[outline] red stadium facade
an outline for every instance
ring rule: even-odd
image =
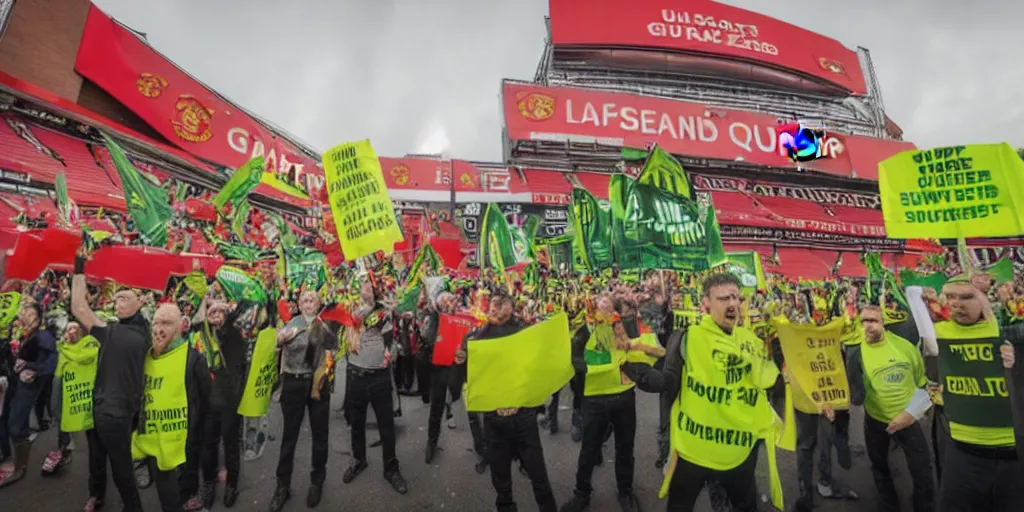
[[[542,216],[550,234],[564,232],[571,188],[581,186],[606,200],[610,173],[639,171],[621,167],[622,148],[642,149],[655,142],[678,157],[693,176],[696,193],[709,196],[715,205],[727,250],[755,250],[763,254],[768,269],[790,275],[818,278],[833,274],[863,276],[865,271],[857,256],[867,250],[883,251],[886,263],[912,264],[917,258],[902,242],[886,239],[877,192],[877,163],[913,146],[886,115],[867,49],[850,50],[832,39],[756,13],[710,1],[694,1],[679,9],[667,0],[550,0],[549,36],[533,82],[507,80],[502,84],[505,166],[420,158],[382,159],[392,192],[406,215],[447,209],[473,242],[482,202],[498,202],[509,215],[528,211]],[[826,129],[825,159],[797,165],[778,153],[776,127],[795,118]]]

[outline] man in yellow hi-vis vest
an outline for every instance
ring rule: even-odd
[[[180,309],[174,304],[163,304],[155,312],[151,326],[152,348],[144,363],[144,393],[139,425],[132,438],[132,450],[134,458],[145,458],[157,489],[162,509],[166,512],[180,511],[188,497],[179,491],[179,467],[198,467],[198,464],[186,464],[187,459],[201,457],[203,419],[209,402],[211,383],[205,357],[191,348],[182,336],[183,318]]]
[[[1005,512],[1024,510],[1024,467],[1017,458],[1012,409],[1005,374],[1016,364],[1015,349],[1024,339],[1024,327],[1020,324],[999,326],[985,295],[965,275],[951,278],[943,287],[942,294],[950,308],[950,320],[937,322],[935,326],[942,399],[952,442],[945,450],[937,502],[941,512],[955,512],[980,510]]]
[[[740,283],[734,275],[719,272],[706,278],[702,285],[702,306],[706,313],[700,323],[689,327],[684,337],[681,331],[671,336],[663,369],[659,371],[641,363],[626,362],[621,369],[642,391],[665,392],[674,397],[670,423],[672,454],[667,477],[668,510],[691,512],[707,481],[716,480],[723,487],[735,512],[757,512],[758,496],[755,477],[757,442],[770,434],[773,415],[765,391],[774,386],[781,375],[773,362],[763,357],[764,343],[749,330],[738,325],[741,315]]]

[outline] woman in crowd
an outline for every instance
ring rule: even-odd
[[[42,327],[43,312],[40,306],[35,304],[25,306],[20,310],[17,323],[20,328],[19,342],[12,376],[15,376],[14,392],[11,396],[10,405],[0,424],[0,443],[6,445],[9,439],[13,446],[14,463],[0,467],[0,488],[19,481],[25,474],[32,444],[29,422],[31,413],[41,391],[41,384],[48,380],[51,384],[57,361],[56,343],[53,335]]]

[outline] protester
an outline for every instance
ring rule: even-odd
[[[910,342],[883,328],[882,309],[876,305],[867,305],[860,308],[860,317],[864,330],[864,343],[850,348],[847,355],[847,365],[852,405],[863,405],[865,412],[864,422],[865,442],[872,468],[872,473],[880,498],[882,512],[899,511],[900,506],[889,463],[890,440],[894,439],[904,452],[913,481],[913,500],[915,512],[935,510],[935,492],[930,451],[924,431],[919,422],[933,405],[926,389],[927,379],[924,373],[924,364],[921,354]]]
[[[512,491],[511,467],[513,458],[518,455],[532,484],[535,499],[541,512],[555,512],[557,506],[549,480],[540,440],[535,408],[518,407],[487,412],[483,417],[483,431],[486,436],[488,460],[490,464],[492,484],[497,494],[496,507],[498,511],[515,511],[517,507]],[[470,339],[481,340],[501,338],[515,334],[525,327],[521,322],[513,317],[512,298],[500,290],[490,300],[488,323],[470,335]],[[456,362],[467,363],[468,353],[464,343],[456,355]]]
[[[404,494],[409,491],[397,460],[394,414],[394,399],[391,366],[394,343],[393,312],[381,302],[382,291],[371,274],[367,274],[360,282],[360,305],[354,312],[355,326],[346,331],[347,353],[346,391],[348,398],[346,406],[351,425],[352,460],[342,479],[345,484],[350,483],[369,466],[366,451],[366,421],[368,406],[373,408],[381,438],[384,477],[398,493]]]
[[[93,408],[94,428],[88,436],[90,459],[90,497],[84,510],[89,511],[96,509],[104,503],[107,480],[106,471],[108,459],[113,478],[126,511],[138,511],[142,509],[132,463],[131,441],[133,428],[142,404],[144,380],[143,366],[151,346],[149,324],[139,313],[142,303],[139,293],[132,289],[118,290],[114,296],[114,307],[117,323],[109,325],[98,317],[90,307],[86,295],[88,290],[84,273],[89,251],[84,245],[77,251],[71,290],[70,311],[85,331],[99,341],[101,347],[93,391]]]
[[[186,487],[197,485],[188,478],[194,478],[196,463],[189,464],[189,458],[198,458],[201,454],[204,419],[207,414],[211,386],[209,369],[203,356],[191,348],[182,336],[183,318],[180,310],[175,304],[163,304],[155,312],[152,324],[152,347],[145,362],[145,403],[133,443],[133,449],[144,456],[157,490],[162,510],[166,512],[180,511],[195,490]]]
[[[300,294],[299,305],[300,314],[292,319],[277,335],[277,342],[281,352],[281,395],[280,400],[282,415],[285,420],[282,433],[280,457],[277,468],[277,485],[270,506],[271,512],[279,512],[290,498],[291,492],[290,487],[296,446],[303,419],[308,411],[312,442],[310,487],[307,494],[306,505],[310,508],[317,506],[320,502],[325,481],[329,447],[330,383],[318,379],[317,373],[332,364],[332,352],[337,350],[336,337],[318,317],[321,309],[321,302],[316,292],[308,290]]]
[[[22,306],[18,316],[18,327],[20,331],[20,341],[12,375],[16,380],[13,385],[14,391],[10,398],[10,405],[0,425],[0,437],[6,445],[8,437],[13,446],[14,459],[12,465],[0,467],[0,487],[5,487],[18,481],[24,477],[27,467],[33,440],[29,431],[29,423],[32,411],[44,384],[52,384],[52,377],[55,370],[58,356],[54,337],[42,326],[43,312],[38,303]]]
[[[758,435],[770,425],[772,418],[765,390],[773,386],[780,375],[776,366],[759,352],[765,344],[747,329],[737,325],[740,318],[740,283],[732,274],[716,273],[706,278],[702,285],[702,307],[708,312],[699,323],[682,332],[674,333],[667,349],[668,358],[660,371],[639,363],[624,362],[623,371],[641,390],[656,392],[668,390],[675,396],[672,414],[671,433],[674,467],[666,476],[669,481],[667,511],[692,511],[699,495],[709,479],[721,483],[735,512],[756,512],[758,499],[755,475]],[[726,394],[747,399],[724,400]]]
[[[949,280],[942,288],[942,293],[949,306],[950,320],[936,322],[935,328],[939,349],[939,365],[942,382],[975,382],[974,386],[968,384],[946,387],[942,395],[952,443],[946,448],[938,500],[942,512],[955,512],[979,510],[1004,511],[1019,510],[1024,501],[1024,468],[1017,459],[1010,402],[1007,397],[972,389],[982,383],[1003,380],[1002,372],[996,375],[985,361],[1000,357],[1005,368],[1012,368],[1016,362],[1014,344],[1024,343],[1024,323],[1002,327],[997,324],[987,297],[963,274]],[[1000,356],[995,356],[997,346]]]

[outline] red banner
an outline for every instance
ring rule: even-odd
[[[857,54],[833,39],[757,13],[711,1],[692,1],[685,3],[666,0],[549,0],[552,43],[557,46],[653,48],[686,52],[696,52],[755,61],[800,72],[840,86],[855,94],[868,94]]]
[[[93,282],[110,280],[124,285],[158,291],[164,291],[171,276],[184,276],[191,272],[196,264],[208,275],[213,275],[223,263],[224,258],[177,254],[154,248],[122,246],[105,246],[97,250],[86,266],[86,277]],[[4,262],[6,278],[33,281],[47,268],[65,271],[72,271],[76,251],[81,244],[81,234],[52,229],[23,232],[19,237],[12,254]]]
[[[540,86],[507,82],[503,86],[504,117],[508,136],[513,141],[570,141],[639,148],[655,142],[671,153],[701,158],[746,162],[775,167],[796,167],[789,159],[780,155],[777,149],[777,118],[760,113],[707,106],[695,103],[636,95],[570,88]],[[802,168],[839,176],[877,180],[877,163],[893,154],[916,148],[912,143],[852,135],[829,133],[824,142],[827,158],[800,164]]]
[[[439,366],[450,366],[454,363],[455,353],[468,333],[478,325],[479,321],[472,316],[460,314],[441,314],[440,316],[437,340],[434,346],[432,363]]]
[[[317,197],[324,184],[324,177],[315,160],[288,142],[280,139],[243,111],[226,102],[146,44],[140,37],[114,21],[93,5],[87,20],[75,64],[75,70],[125,105],[168,140],[197,157],[234,169],[256,156],[264,156],[267,169],[276,173],[284,181]],[[256,191],[276,198],[284,194],[262,184]]]

